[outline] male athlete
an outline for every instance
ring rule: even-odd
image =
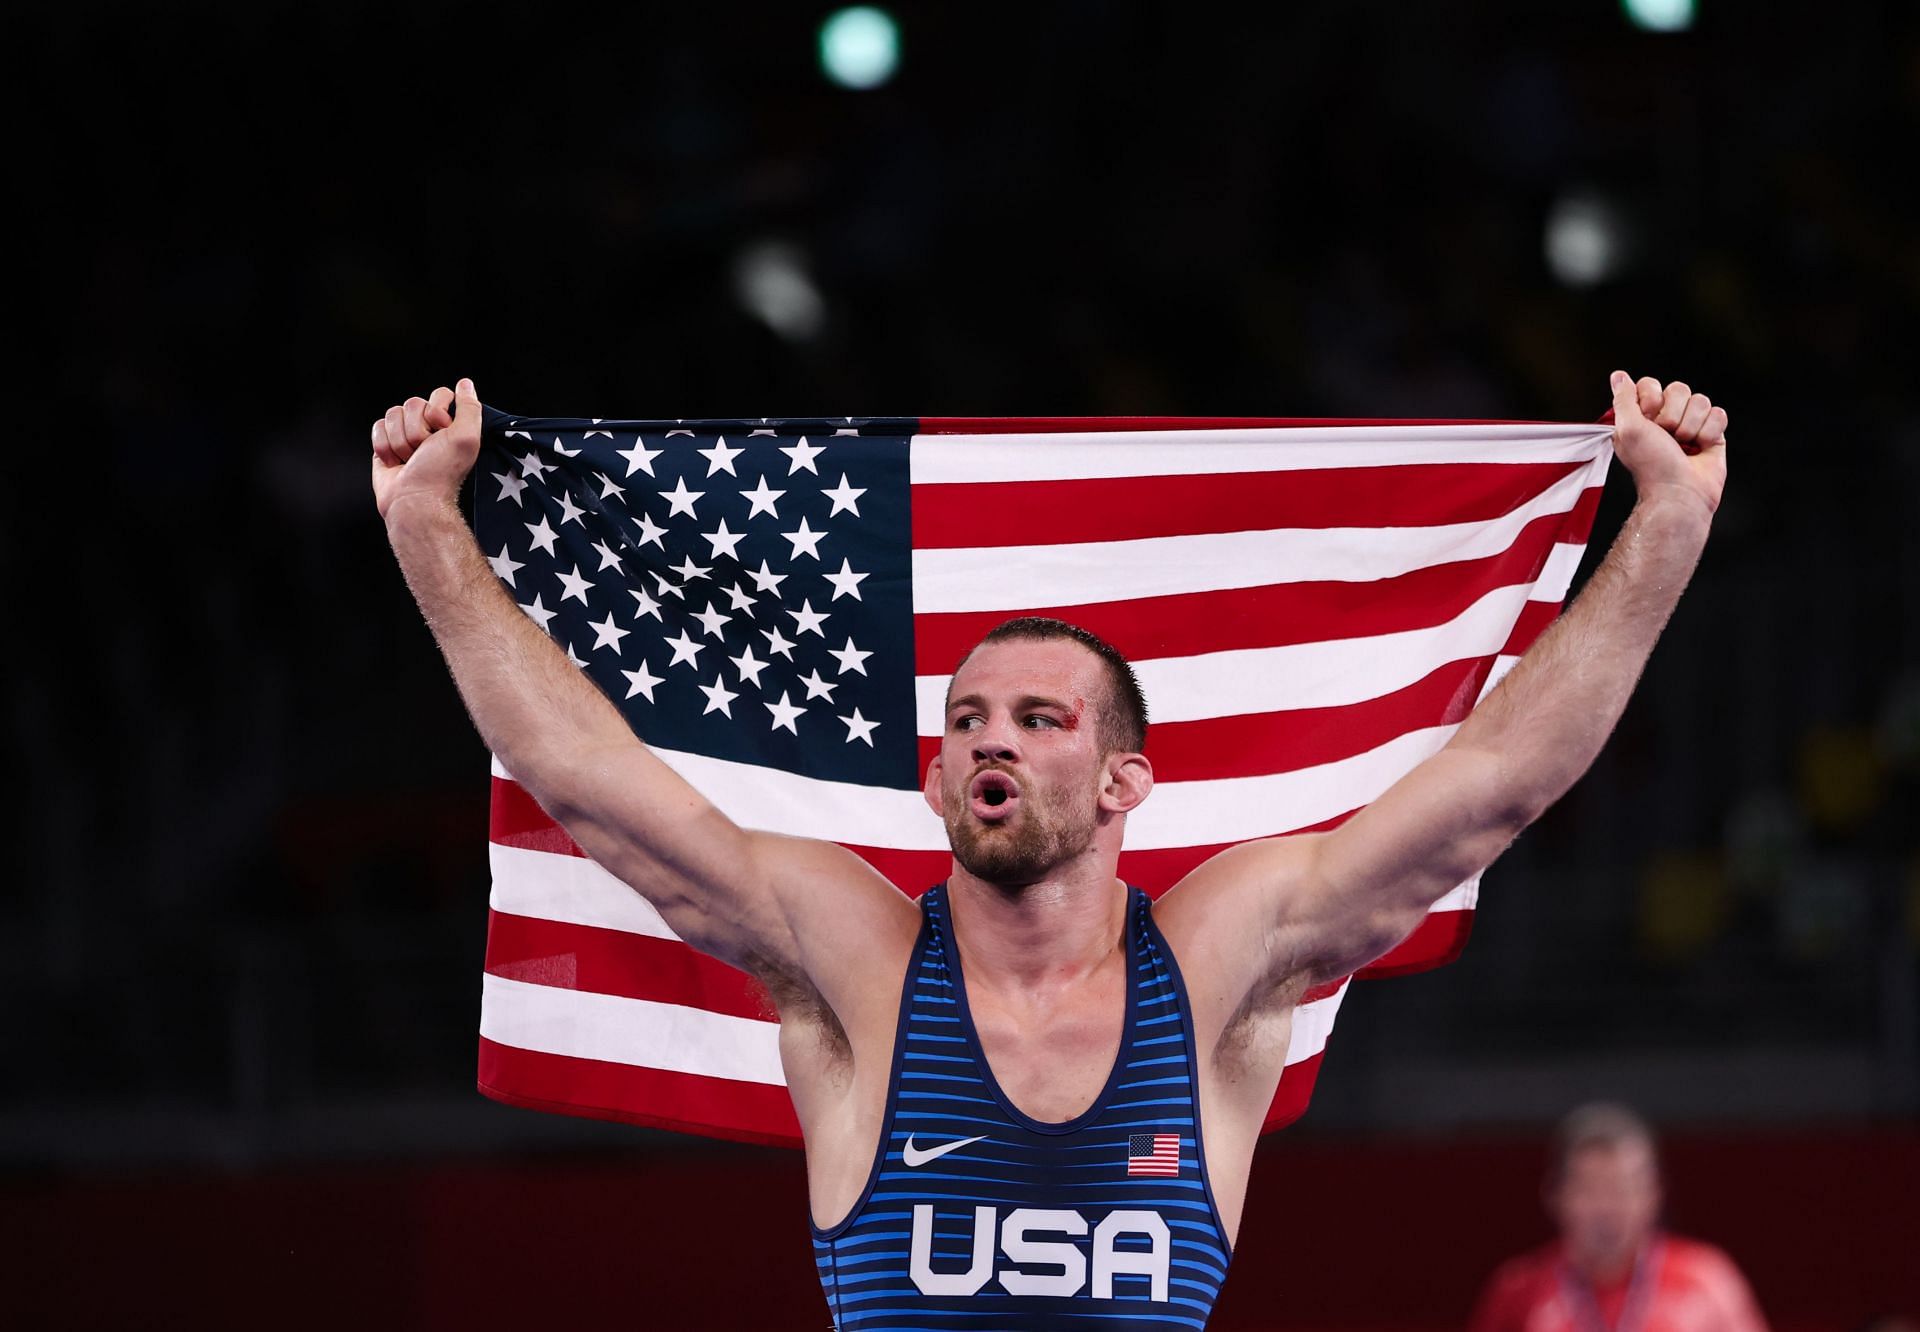
[[[591,857],[647,899],[682,940],[761,979],[778,1006],[782,1063],[804,1135],[816,1256],[837,1329],[1201,1328],[1223,1280],[1259,1130],[1281,1074],[1295,1002],[1310,985],[1348,975],[1408,936],[1432,902],[1485,867],[1586,770],[1611,730],[1699,557],[1724,485],[1726,413],[1687,387],[1614,373],[1615,452],[1636,480],[1637,505],[1586,589],[1440,750],[1336,831],[1249,842],[1216,855],[1155,903],[1115,877],[1127,815],[1151,794],[1143,700],[1124,660],[1093,636],[1053,622],[1019,621],[987,637],[957,668],[924,797],[947,826],[954,857],[948,880],[917,903],[837,844],[741,829],[648,750],[605,697],[518,608],[495,578],[458,507],[458,491],[480,450],[481,406],[471,380],[391,408],[372,428],[372,488],[397,558],[486,744]]]

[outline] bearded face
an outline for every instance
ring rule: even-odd
[[[1092,843],[1099,815],[1091,779],[1084,790],[1048,785],[1034,780],[1032,773],[1016,775],[1000,765],[988,764],[973,772],[945,773],[944,821],[955,858],[968,872],[989,883],[1012,887],[1035,882],[1056,866],[1086,851]],[[1005,816],[984,820],[974,808],[983,791],[1000,793],[994,809],[1007,809]]]

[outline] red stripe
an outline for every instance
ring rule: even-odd
[[[1408,937],[1393,949],[1354,974],[1360,979],[1371,979],[1416,973],[1436,968],[1456,960],[1471,935],[1474,910],[1464,909],[1429,913]]]
[[[1544,515],[1525,525],[1507,550],[1475,560],[1432,566],[1372,582],[1321,580],[1067,606],[1035,606],[1018,612],[1066,619],[1104,638],[1130,659],[1145,660],[1376,635],[1445,623],[1492,589],[1536,580],[1555,544],[1591,520],[1602,490],[1588,487],[1569,513]],[[991,630],[1016,612],[1002,611],[917,613],[914,621],[916,673],[922,675],[946,675]]]
[[[738,1017],[773,1021],[775,1014],[770,1000],[761,986],[744,972],[675,940],[650,937],[617,930],[494,911],[490,912],[485,971],[511,980],[699,1008]]]
[[[1324,1053],[1314,1055],[1285,1067],[1261,1130],[1264,1134],[1285,1127],[1299,1118],[1307,1108]]]
[[[480,1038],[478,1090],[493,1099],[519,1107],[627,1123],[713,1137],[787,1147],[801,1146],[800,1129],[786,1087],[689,1074],[524,1050]]]
[[[1044,481],[916,484],[911,489],[912,543],[915,549],[1096,542],[1224,532],[1345,527],[1409,527],[1495,520],[1539,495],[1585,462],[1502,464],[1424,464],[1216,474],[1168,475]]]
[[[1225,843],[1199,846],[1122,851],[1117,872],[1126,882],[1139,886],[1151,896],[1157,898],[1176,884],[1201,863],[1236,843]],[[1325,831],[1338,826],[1352,816],[1350,811],[1288,834]]]
[[[1167,416],[1105,416],[1101,417],[981,417],[919,418],[917,434],[978,434],[1101,432],[1305,427],[1549,424],[1567,423],[1508,419],[1422,418],[1189,417]]]
[[[1149,728],[1146,751],[1158,782],[1227,779],[1294,771],[1353,757],[1417,729],[1459,723],[1470,713],[1495,660],[1490,656],[1450,663],[1400,690],[1361,703],[1155,725]],[[939,737],[920,737],[919,754],[922,770],[940,750]]]

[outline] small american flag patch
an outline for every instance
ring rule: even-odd
[[[1152,1176],[1177,1177],[1180,1172],[1180,1136],[1176,1134],[1134,1134],[1128,1139],[1127,1176]]]

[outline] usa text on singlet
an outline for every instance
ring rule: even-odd
[[[1021,1114],[994,1080],[973,1025],[943,885],[922,896],[923,922],[906,975],[880,1147],[866,1188],[844,1221],[812,1232],[819,1274],[838,1332],[904,1332],[908,1329],[1184,1330],[1203,1328],[1225,1275],[1230,1249],[1202,1165],[1194,1040],[1182,979],[1142,890],[1129,888],[1127,943],[1131,980],[1119,1053],[1105,1087],[1083,1115],[1049,1124]]]

